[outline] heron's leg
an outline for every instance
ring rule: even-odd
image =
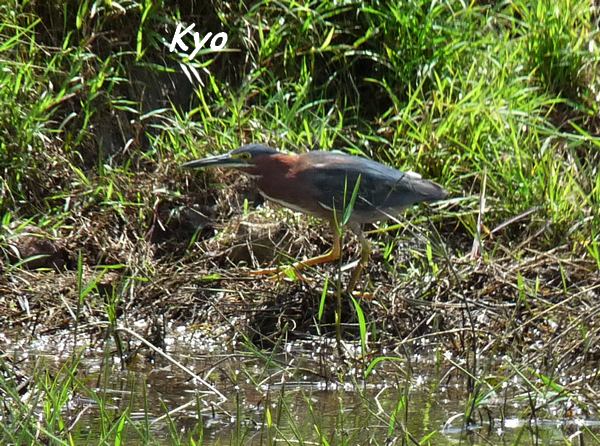
[[[276,268],[268,268],[251,271],[249,275],[278,275],[291,268],[298,272],[305,268],[320,264],[332,262],[339,259],[341,255],[341,238],[336,225],[332,220],[330,224],[334,238],[332,248],[325,254],[310,258],[306,260],[296,262],[288,266],[283,266]]]
[[[350,280],[347,287],[347,291],[350,293],[354,290],[361,276],[364,269],[368,263],[370,256],[371,252],[370,243],[367,238],[363,234],[361,226],[357,224],[351,224],[350,227],[351,229],[357,236],[361,245],[361,254],[359,262],[352,273]]]

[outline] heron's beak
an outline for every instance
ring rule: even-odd
[[[249,167],[252,165],[246,161],[239,158],[233,157],[228,153],[226,154],[213,156],[202,159],[189,161],[181,165],[180,167],[185,168],[204,168],[213,167],[236,168],[242,168]]]

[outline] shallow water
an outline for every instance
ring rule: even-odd
[[[173,434],[206,445],[239,444],[251,445],[274,444],[413,444],[452,445],[457,444],[480,445],[541,445],[596,444],[600,433],[600,421],[587,419],[565,398],[547,395],[548,400],[556,399],[556,403],[545,403],[538,394],[535,404],[539,407],[536,417],[530,417],[532,396],[524,393],[518,379],[513,378],[493,392],[483,386],[470,425],[465,425],[464,414],[469,404],[468,381],[451,357],[442,355],[400,357],[380,363],[366,381],[362,379],[367,362],[351,361],[341,365],[331,341],[299,341],[285,345],[277,355],[245,349],[240,345],[236,351],[224,352],[221,346],[192,336],[170,336],[167,350],[172,357],[207,380],[228,398],[224,402],[205,386],[195,382],[179,368],[159,356],[151,360],[140,355],[123,370],[114,348],[79,347],[82,356],[78,376],[82,384],[69,403],[66,416],[74,425],[72,432],[78,444],[98,444],[98,439],[106,429],[99,411],[99,400],[105,405],[105,419],[114,419],[128,408],[131,419],[144,426],[151,435],[153,444],[172,444]],[[20,364],[48,367],[56,373],[72,352],[69,343],[46,339],[21,348],[15,343],[9,353],[15,358],[26,360]],[[134,427],[125,429],[124,445],[145,444]],[[358,346],[347,343],[346,350],[351,355],[358,351]],[[165,418],[166,411],[174,411],[169,420]]]

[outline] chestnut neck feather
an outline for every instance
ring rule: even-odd
[[[253,170],[247,169],[247,174],[258,176],[257,185],[259,190],[266,198],[288,208],[305,213],[316,215],[323,213],[322,209],[315,198],[316,194],[309,184],[303,183],[297,175],[306,167],[302,156],[277,153],[279,154],[265,156],[255,159],[256,166]]]

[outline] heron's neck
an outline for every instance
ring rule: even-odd
[[[291,155],[280,153],[262,157],[256,161],[256,166],[252,168],[244,169],[244,173],[251,177],[259,179],[259,183],[273,183],[285,181],[285,179],[296,162],[297,155]]]

